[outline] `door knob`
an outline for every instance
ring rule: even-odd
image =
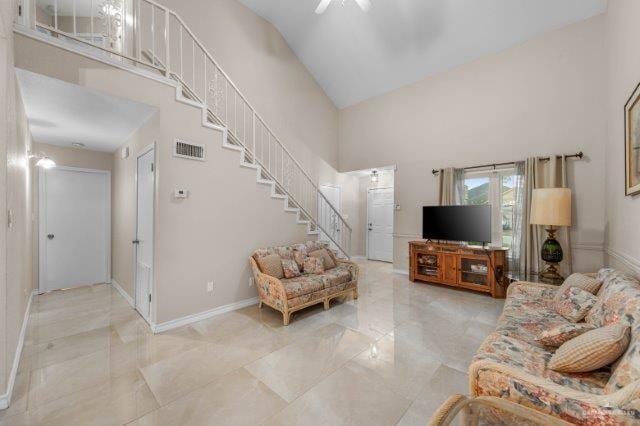
[[[50,240],[54,239],[54,234],[49,234],[48,233],[47,238]]]
[[[136,239],[137,240],[133,240],[132,243],[135,244],[139,244],[140,242],[140,241]]]

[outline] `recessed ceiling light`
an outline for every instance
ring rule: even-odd
[[[80,148],[84,148],[86,144],[78,142],[74,142],[71,144],[73,147]]]

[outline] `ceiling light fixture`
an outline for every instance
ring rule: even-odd
[[[371,173],[371,182],[373,183],[377,183],[379,179],[378,171],[374,170]]]
[[[80,142],[75,142],[71,143],[72,146],[78,148],[84,148],[85,146],[85,144]]]
[[[48,169],[56,167],[56,164],[51,158],[47,157],[43,157],[37,161],[36,166],[41,167],[45,169]]]
[[[330,4],[332,0],[321,0],[317,7],[315,11],[316,14],[323,14]],[[368,12],[371,7],[371,3],[370,0],[354,0],[360,7],[364,12]],[[346,0],[342,0],[343,6]]]
[[[50,158],[43,153],[44,152],[39,152],[34,154],[29,151],[28,154],[28,158],[30,159],[34,158],[37,159],[36,166],[46,169],[48,169],[56,167],[56,165],[55,161]]]

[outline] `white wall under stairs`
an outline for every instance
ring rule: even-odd
[[[248,303],[257,295],[256,287],[250,287],[248,257],[255,248],[277,244],[285,244],[316,238],[307,223],[299,217],[297,210],[285,209],[287,199],[276,193],[270,182],[257,179],[259,171],[255,166],[242,163],[239,147],[224,143],[224,130],[211,125],[203,125],[203,111],[188,101],[176,101],[176,88],[24,36],[16,35],[16,65],[27,70],[155,106],[159,109],[153,138],[157,145],[157,190],[155,280],[152,320],[155,324],[166,324],[181,318],[225,307]],[[202,162],[172,157],[172,145],[175,138],[206,145],[206,161]],[[133,251],[130,238],[113,241],[113,250]],[[175,188],[187,188],[190,192],[189,198],[179,201],[171,197]],[[113,208],[135,209],[135,198],[129,202]],[[208,281],[214,281],[214,290],[211,294],[205,290]],[[114,162],[120,158],[116,151]]]

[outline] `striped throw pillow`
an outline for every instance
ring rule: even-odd
[[[593,277],[578,273],[574,273],[567,277],[563,283],[559,288],[556,293],[555,298],[556,303],[561,299],[564,292],[567,288],[576,287],[586,291],[592,294],[596,294],[603,282]]]
[[[257,260],[258,265],[262,273],[280,279],[284,277],[284,273],[282,265],[282,261],[280,255],[276,254],[270,254],[265,256],[259,257]]]
[[[570,373],[578,373],[594,371],[614,362],[626,351],[630,340],[630,327],[626,325],[614,324],[589,331],[570,340],[559,347],[548,363],[548,368],[555,371]]]

